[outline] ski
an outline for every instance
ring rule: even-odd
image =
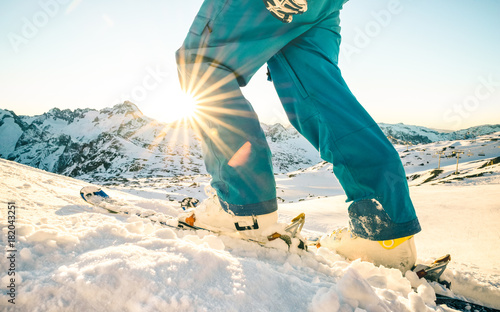
[[[284,229],[286,233],[275,233],[267,237],[267,241],[262,241],[246,238],[237,237],[228,233],[223,233],[200,227],[194,225],[194,219],[187,218],[186,221],[182,221],[175,217],[155,212],[147,212],[136,209],[125,209],[123,204],[113,199],[100,188],[95,186],[85,186],[80,191],[80,195],[84,201],[94,206],[105,210],[109,213],[113,214],[134,215],[151,221],[167,227],[183,230],[191,230],[195,231],[200,230],[207,231],[219,235],[224,235],[259,244],[264,247],[270,247],[266,244],[279,238],[286,243],[290,249],[294,243],[294,238],[297,238],[305,222],[305,214],[301,213],[296,217],[292,219],[288,225]],[[200,202],[192,198],[186,198],[181,203],[182,209],[186,211],[195,207]],[[298,249],[307,250],[307,246],[302,239],[299,238],[296,246]]]
[[[445,305],[450,308],[466,312],[472,311],[483,312],[500,312],[500,310],[473,303],[461,299],[450,297],[443,295],[436,294],[436,305]]]
[[[431,265],[418,264],[411,270],[416,273],[419,278],[424,278],[430,282],[435,282],[440,284],[451,290],[451,283],[441,278],[441,277],[451,260],[450,254],[448,254],[436,259]],[[485,312],[500,312],[500,310],[493,309],[482,305],[473,303],[460,299],[440,294],[436,294],[436,305],[445,305],[450,308],[468,312],[470,311]]]

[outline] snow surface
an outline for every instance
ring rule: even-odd
[[[427,263],[446,253],[452,253],[452,261],[444,276],[453,283],[452,292],[435,283],[430,284],[409,272],[404,276],[398,271],[358,261],[350,262],[324,248],[305,252],[291,253],[284,249],[263,248],[252,243],[202,232],[180,231],[162,227],[137,217],[105,214],[83,202],[78,191],[88,183],[0,159],[0,210],[3,245],[7,251],[7,202],[13,201],[17,204],[16,243],[16,306],[7,302],[6,291],[8,262],[6,253],[0,258],[2,293],[0,309],[6,311],[361,311],[454,311],[446,307],[434,305],[435,293],[443,293],[500,308],[500,251],[498,243],[500,236],[500,163],[481,168],[487,160],[464,163],[468,177],[488,167],[490,174],[453,180],[448,176],[437,177],[431,182],[418,184],[409,188],[424,230],[416,238],[419,262]],[[279,211],[281,220],[285,221],[301,212],[306,212],[305,234],[322,233],[347,224],[347,202],[335,181],[327,182],[331,170],[326,163],[305,170],[276,176],[282,200]],[[160,179],[106,190],[108,194],[133,208],[151,210],[174,216],[181,212],[177,200],[165,200],[165,192],[173,199],[183,195],[195,195],[200,198],[203,187],[208,181],[206,174],[170,180]],[[444,172],[450,171],[453,164],[446,164]],[[165,189],[165,181],[172,182],[172,187]],[[423,176],[431,167],[419,173]]]

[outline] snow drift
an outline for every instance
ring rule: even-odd
[[[453,311],[447,307],[434,305],[435,293],[446,293],[500,308],[500,271],[497,263],[500,253],[494,246],[498,245],[500,212],[498,197],[500,189],[498,165],[492,166],[496,179],[484,185],[449,184],[412,187],[412,194],[424,231],[416,237],[420,262],[427,262],[445,253],[452,253],[453,261],[445,275],[453,283],[453,292],[437,284],[430,284],[409,272],[404,276],[398,271],[358,261],[350,262],[324,248],[308,252],[291,253],[286,250],[264,248],[252,243],[202,232],[180,231],[165,228],[137,217],[105,214],[83,202],[79,195],[80,188],[88,183],[0,159],[0,199],[2,243],[7,251],[7,202],[16,202],[16,218],[15,306],[8,301],[5,290],[10,278],[6,274],[9,263],[6,253],[0,258],[2,291],[0,305],[4,311],[298,311],[429,311]],[[345,199],[334,186],[319,198],[298,201],[306,193],[313,195],[320,187],[324,171],[313,168],[295,176],[281,176],[277,186],[288,191],[279,209],[281,219],[285,220],[304,210],[307,216],[304,232],[308,234],[323,232],[347,223]],[[122,187],[107,190],[108,194],[138,209],[152,210],[170,215],[177,215],[180,210],[178,202],[157,198],[158,189]],[[194,188],[185,188],[185,193],[196,192]],[[207,181],[200,181],[199,188]]]

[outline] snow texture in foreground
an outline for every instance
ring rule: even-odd
[[[8,304],[6,294],[8,259],[4,256],[0,257],[2,293],[0,308],[7,311],[313,311],[421,311],[453,311],[434,304],[435,292],[444,292],[439,285],[420,280],[411,272],[404,277],[399,271],[358,261],[350,262],[324,248],[308,253],[293,254],[284,250],[259,247],[255,244],[226,237],[218,237],[205,232],[178,231],[156,225],[142,219],[101,213],[84,203],[79,196],[79,189],[88,183],[45,172],[0,159],[0,192],[2,244],[7,246],[5,213],[8,200],[17,204],[16,305]],[[455,254],[460,271],[451,269],[445,275],[456,287],[454,295],[462,295],[500,309],[499,271],[496,262],[500,251],[492,249],[490,238],[498,242],[498,223],[500,211],[498,204],[499,184],[485,186],[426,186],[412,189],[424,230],[417,238],[420,263],[448,252]],[[303,210],[307,215],[305,233],[323,232],[347,221],[343,195],[324,198],[280,205],[280,218],[286,219]],[[177,203],[133,195],[110,189],[109,195],[127,202],[132,207],[152,210],[176,216],[180,209]],[[480,263],[482,275],[473,270],[475,263],[466,263],[471,255],[488,255],[489,262]],[[473,199],[462,201],[480,192],[483,200],[475,202],[475,213],[490,216],[478,220],[483,224],[474,224],[472,209]],[[469,238],[475,242],[468,251],[461,248]],[[451,192],[452,202],[445,201],[447,191]],[[476,235],[492,235],[474,240]]]

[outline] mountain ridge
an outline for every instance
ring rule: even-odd
[[[115,179],[205,174],[200,141],[196,136],[193,129],[185,124],[173,123],[163,123],[144,115],[135,104],[127,101],[109,108],[99,110],[87,108],[74,110],[54,108],[43,114],[35,116],[18,116],[12,111],[0,109],[0,157],[52,172],[93,181],[109,181]],[[321,161],[317,151],[291,126],[261,124],[273,154],[274,171],[280,173],[294,171],[313,166]],[[490,125],[475,127],[449,133],[443,133],[424,127],[399,124],[393,125],[381,123],[380,127],[394,144],[415,144],[472,137],[500,131],[500,125]]]

